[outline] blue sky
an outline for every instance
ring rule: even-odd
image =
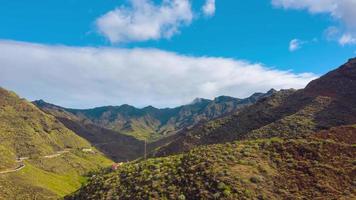
[[[139,49],[145,51],[156,50],[162,53],[170,53],[179,57],[188,57],[197,60],[202,58],[231,59],[238,62],[243,61],[253,64],[259,63],[268,70],[272,70],[299,75],[303,73],[314,73],[301,82],[322,74],[342,64],[349,58],[356,56],[356,46],[354,30],[354,21],[348,19],[349,15],[343,14],[354,10],[341,9],[349,5],[355,5],[355,0],[342,0],[344,5],[340,5],[336,8],[329,8],[326,2],[334,2],[330,0],[316,5],[307,0],[296,2],[292,0],[252,0],[246,1],[232,0],[228,1],[218,0],[209,2],[215,4],[215,10],[210,13],[205,13],[202,7],[210,1],[203,0],[187,1],[191,8],[181,7],[180,11],[166,0],[166,8],[160,0],[154,2],[147,0],[39,0],[34,1],[22,0],[0,0],[0,37],[5,54],[8,47],[18,46],[25,49],[40,47],[49,51],[72,51],[85,48],[95,51],[134,50]],[[132,103],[139,106],[151,104],[159,106],[173,106],[180,103],[185,103],[196,94],[211,98],[216,95],[228,94],[234,96],[245,96],[260,87],[250,87],[242,92],[237,92],[231,88],[239,85],[228,85],[209,93],[190,91],[183,91],[175,100],[168,103],[163,102],[168,93],[151,97],[146,101],[136,101],[135,99],[143,97],[133,95],[132,98],[121,98],[125,94],[107,96],[85,103],[78,103],[82,98],[74,97],[69,99],[59,98],[66,88],[54,89],[62,91],[51,95],[43,94],[34,88],[33,80],[29,79],[31,89],[26,82],[15,77],[13,81],[0,81],[1,85],[17,91],[22,95],[30,99],[43,98],[53,102],[70,106],[88,107],[103,104],[109,104]],[[171,12],[164,22],[159,18],[164,15],[157,15],[152,12],[142,16],[154,17],[158,25],[162,25],[165,29],[156,30],[152,28],[152,34],[139,34],[135,37],[131,36],[132,30],[125,30],[130,24],[119,26],[115,24],[104,30],[104,25],[100,25],[98,21],[102,18],[103,23],[108,23],[109,17],[104,18],[112,10],[113,15],[128,16],[141,16],[142,8],[131,9],[134,1],[139,5],[143,2],[151,9],[167,8],[167,12]],[[0,67],[8,72],[7,76],[12,76],[10,66],[19,66],[14,60],[6,59],[6,65]],[[146,27],[138,31],[150,29],[149,19],[138,25]],[[202,87],[218,81],[202,80]],[[342,36],[349,36],[344,43],[340,42]],[[62,63],[73,63],[68,61],[60,57]],[[37,86],[50,85],[44,81]],[[106,84],[118,84],[120,88],[123,84],[110,82]],[[125,96],[135,90],[126,88],[132,91],[126,91]],[[34,62],[32,57],[26,63]],[[294,39],[294,49],[290,46]],[[40,61],[40,65],[49,65]],[[121,38],[114,41],[117,35]],[[154,83],[146,83],[153,87]],[[215,69],[219,70],[219,63]],[[47,88],[49,92],[54,88]],[[268,88],[259,88],[264,91]],[[149,77],[146,73],[143,77]],[[73,85],[67,87],[77,87]],[[83,94],[87,98],[91,97]]]
[[[161,40],[119,45],[125,47],[153,47],[185,54],[203,56],[216,56],[229,57],[265,63],[267,65],[283,69],[292,69],[297,72],[308,71],[321,74],[344,62],[347,58],[355,56],[356,46],[341,46],[336,42],[327,41],[325,37],[324,32],[328,27],[339,23],[326,14],[311,14],[306,11],[294,10],[286,10],[274,8],[269,0],[251,0],[249,1],[216,1],[217,10],[214,17],[200,19],[181,29],[179,34],[167,40]],[[73,46],[112,46],[109,41],[96,32],[94,21],[100,16],[122,4],[129,4],[125,0],[64,0],[58,1],[38,0],[34,1],[22,0],[1,0],[0,16],[0,38],[14,40],[50,44],[61,44]],[[289,42],[295,38],[311,41],[315,38],[319,41],[307,44],[300,50],[292,53],[288,51]],[[194,7],[197,8],[205,2],[199,0],[194,2]]]

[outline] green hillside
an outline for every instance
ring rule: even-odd
[[[296,137],[299,135],[306,134],[321,130],[325,130],[335,126],[348,125],[356,123],[356,59],[351,59],[340,67],[313,81],[304,89],[298,90],[283,90],[276,93],[267,98],[260,100],[255,104],[243,109],[239,112],[192,128],[179,135],[179,137],[157,150],[153,155],[162,156],[187,151],[197,146],[202,145],[229,142],[236,140],[259,138],[284,137]]]
[[[285,139],[277,138],[241,141],[231,143],[199,147],[184,154],[162,158],[154,158],[146,161],[127,163],[115,172],[101,174],[90,179],[88,184],[79,191],[71,196],[67,197],[68,200],[91,199],[186,199],[295,199],[354,199],[356,194],[353,184],[356,151],[355,144],[356,126],[335,128],[329,131],[321,132],[302,139]]]
[[[92,170],[98,169],[102,167],[110,165],[111,161],[106,158],[86,141],[68,129],[54,117],[44,113],[31,103],[18,97],[15,93],[0,88],[0,160],[0,199],[55,199],[70,193],[78,189],[85,180],[82,175]],[[92,152],[83,152],[84,149],[92,149]]]
[[[96,176],[91,177],[88,184],[75,193],[65,198],[69,200],[92,199],[203,199],[260,199],[352,199],[356,199],[355,180],[356,133],[356,59],[351,59],[348,63],[312,82],[303,90],[283,90],[260,100],[255,104],[243,109],[237,113],[202,124],[176,135],[165,145],[157,149],[152,156],[171,155],[167,157],[159,157],[127,163],[114,172],[102,172]]]

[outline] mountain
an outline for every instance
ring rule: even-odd
[[[144,142],[133,137],[128,135],[122,134],[116,131],[101,127],[93,123],[89,120],[82,120],[82,118],[77,116],[72,113],[67,111],[67,109],[51,104],[47,103],[42,100],[34,102],[35,105],[40,108],[45,112],[55,117],[69,129],[81,137],[85,139],[102,152],[116,162],[120,162],[129,160],[133,160],[144,155]]]
[[[179,199],[183,200],[206,199],[356,199],[354,160],[356,156],[356,92],[356,60],[352,59],[339,68],[313,81],[301,90],[282,90],[268,97],[260,99],[256,103],[237,112],[196,126],[176,134],[169,144],[159,148],[155,155],[170,155],[165,157],[158,157],[124,163],[117,171],[102,171],[91,177],[87,185],[71,195],[64,198],[68,200],[91,199]]]
[[[354,159],[356,155],[356,125],[333,128],[327,131],[319,132],[300,139],[287,139],[277,138],[254,140],[239,141],[231,143],[205,146],[201,146],[183,154],[161,158],[149,159],[145,161],[137,161],[124,164],[115,172],[103,172],[92,177],[87,185],[83,187],[77,192],[65,198],[67,200],[75,200],[86,199],[90,200],[111,199],[178,199],[182,200],[207,199],[277,199],[355,199],[356,192],[354,186]]]
[[[59,121],[54,117],[43,112],[31,103],[19,97],[14,93],[0,88],[0,185],[0,199],[56,199],[73,192],[78,189],[85,180],[84,175],[89,172],[108,166],[113,163],[87,141],[68,129]]]
[[[197,146],[202,145],[221,143],[237,140],[278,137],[297,137],[304,134],[308,134],[322,130],[326,130],[332,127],[343,125],[356,124],[356,59],[350,59],[347,63],[308,84],[305,89],[299,90],[283,90],[276,93],[267,98],[262,99],[253,105],[243,109],[236,113],[231,115],[204,123],[182,132],[168,144],[158,149],[154,154],[156,156],[162,156],[187,151]]]
[[[215,98],[214,100],[202,99],[197,98],[190,104],[174,108],[168,108],[160,109],[150,106],[140,109],[129,105],[98,107],[99,108],[81,110],[56,107],[63,111],[60,114],[64,112],[72,117],[74,117],[83,123],[90,123],[97,126],[124,134],[133,136],[136,138],[141,140],[156,141],[167,136],[173,135],[182,130],[193,126],[197,124],[217,118],[239,110],[244,107],[253,104],[259,99],[273,94],[275,91],[273,89],[266,93],[257,93],[246,99],[240,99],[231,97],[223,96]],[[44,101],[36,101],[33,103],[42,109],[46,109],[47,112],[51,112],[49,109],[55,105],[48,106]],[[54,112],[58,114],[58,109]]]

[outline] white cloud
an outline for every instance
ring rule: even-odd
[[[344,46],[350,44],[356,44],[356,39],[352,34],[346,33],[347,34],[343,34],[339,40],[339,43]]]
[[[113,43],[137,41],[156,40],[162,38],[169,38],[178,33],[180,28],[185,25],[189,25],[193,19],[193,12],[191,8],[191,4],[189,0],[163,0],[161,5],[156,5],[152,0],[129,0],[131,6],[122,6],[114,10],[107,13],[96,20],[96,25],[100,33],[109,39]]]
[[[203,13],[207,16],[213,16],[215,13],[216,9],[215,0],[206,0],[206,1],[203,7]]]
[[[227,95],[239,97],[245,97],[257,91],[266,91],[271,88],[301,88],[317,76],[308,73],[300,74],[268,68],[260,64],[255,64],[244,61],[225,58],[211,57],[192,57],[155,49],[90,48],[59,46],[51,46],[10,41],[0,41],[0,86],[10,89],[31,100],[42,99],[64,106],[81,108],[105,105],[116,105],[127,103],[139,106],[152,105],[161,107],[168,106],[174,106],[190,102],[196,97],[211,98],[220,95]]]
[[[301,47],[304,43],[304,42],[298,39],[294,39],[290,41],[289,46],[289,51],[290,51],[292,52],[297,50],[301,48]]]
[[[345,25],[347,34],[346,35],[347,37],[350,36],[355,39],[356,35],[356,0],[272,0],[272,4],[277,7],[281,7],[287,9],[305,9],[314,14],[322,13],[326,13],[336,19],[340,21]],[[346,41],[344,35],[339,35],[339,42]],[[339,43],[343,45],[350,44],[356,44],[353,42],[348,43]]]
[[[286,9],[306,9],[312,13],[328,13],[333,17],[342,20],[347,26],[352,27],[356,27],[356,0],[272,0],[273,5],[278,7],[282,7]]]

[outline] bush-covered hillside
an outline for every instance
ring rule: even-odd
[[[90,171],[98,169],[102,167],[110,165],[111,161],[105,157],[87,142],[68,129],[54,117],[46,114],[27,101],[18,97],[15,93],[0,88],[0,188],[0,199],[55,199],[70,193],[78,189],[85,180],[84,175]],[[82,152],[86,149],[91,149],[93,152]]]
[[[293,90],[282,90],[267,98],[262,99],[255,104],[248,107],[235,114],[197,126],[189,130],[184,132],[177,138],[165,146],[158,149],[154,155],[163,156],[186,151],[199,145],[213,144],[245,139],[258,138],[283,137],[292,137],[321,130],[326,130],[332,127],[344,125],[348,125],[356,123],[356,59],[350,59],[347,63],[308,84],[306,88],[297,91]]]
[[[356,153],[356,126],[341,127],[318,133],[312,136],[298,139],[285,139],[275,138],[243,141],[217,145],[203,146],[192,150],[184,154],[162,158],[155,158],[144,161],[127,163],[115,172],[99,174],[91,178],[88,184],[79,191],[71,196],[67,197],[68,200],[83,199],[197,199],[354,199],[356,194],[354,183],[355,174],[354,169]]]

